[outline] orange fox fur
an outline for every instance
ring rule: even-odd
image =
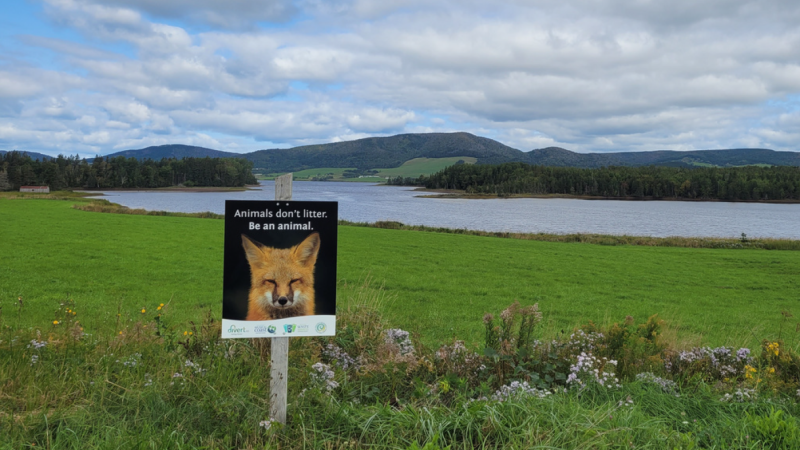
[[[287,249],[280,249],[264,246],[242,234],[242,242],[251,271],[251,286],[249,294],[247,320],[270,320],[315,314],[314,270],[320,246],[320,236],[316,232],[309,235],[302,243]]]

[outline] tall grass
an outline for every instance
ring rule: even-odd
[[[211,317],[188,326],[173,322],[169,305],[162,305],[158,315],[123,327],[115,332],[95,333],[70,319],[25,330],[3,325],[0,332],[0,448],[97,449],[115,448],[326,449],[396,449],[415,448],[488,449],[527,448],[600,449],[638,448],[653,449],[732,448],[791,449],[800,442],[797,401],[762,389],[760,398],[741,403],[720,401],[723,394],[736,387],[737,383],[706,382],[698,377],[682,381],[677,395],[648,382],[625,379],[621,388],[610,389],[594,384],[575,390],[556,383],[548,396],[517,395],[503,400],[480,399],[480,392],[490,392],[497,387],[490,377],[479,383],[466,382],[465,374],[439,369],[441,357],[415,340],[414,358],[433,364],[412,367],[399,354],[385,351],[387,322],[375,308],[386,294],[368,281],[350,288],[357,300],[340,314],[340,336],[329,338],[292,338],[290,348],[288,424],[269,424],[269,366],[251,340],[219,340],[219,324]],[[331,360],[327,345],[350,345],[351,352],[361,351],[361,368],[346,370]],[[331,390],[319,388],[313,365],[322,361],[330,363],[339,386]],[[81,303],[64,305],[64,313]]]

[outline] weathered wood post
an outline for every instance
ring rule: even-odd
[[[287,404],[288,366],[289,337],[273,337],[271,343],[271,370],[270,393],[270,417],[274,420],[282,424],[286,423]],[[289,173],[275,178],[275,201],[287,201],[292,199],[292,184],[293,174]]]

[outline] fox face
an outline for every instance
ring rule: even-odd
[[[242,242],[251,272],[251,286],[248,301],[248,311],[247,320],[269,320],[314,314],[314,270],[320,246],[319,234],[314,232],[299,244],[287,249],[280,249],[264,246],[242,234]]]

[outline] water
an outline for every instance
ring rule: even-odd
[[[410,188],[339,182],[293,182],[293,196],[294,200],[339,201],[340,219],[361,222],[391,220],[411,224],[490,231],[567,233],[591,233],[663,237],[670,236],[697,237],[740,237],[743,232],[749,237],[763,237],[800,239],[800,204],[776,204],[709,202],[587,200],[571,199],[491,199],[481,200],[420,198],[420,193]],[[262,181],[262,189],[237,192],[106,191],[104,198],[128,207],[179,212],[199,212],[208,211],[223,214],[225,199],[248,200],[274,200],[274,183]]]

